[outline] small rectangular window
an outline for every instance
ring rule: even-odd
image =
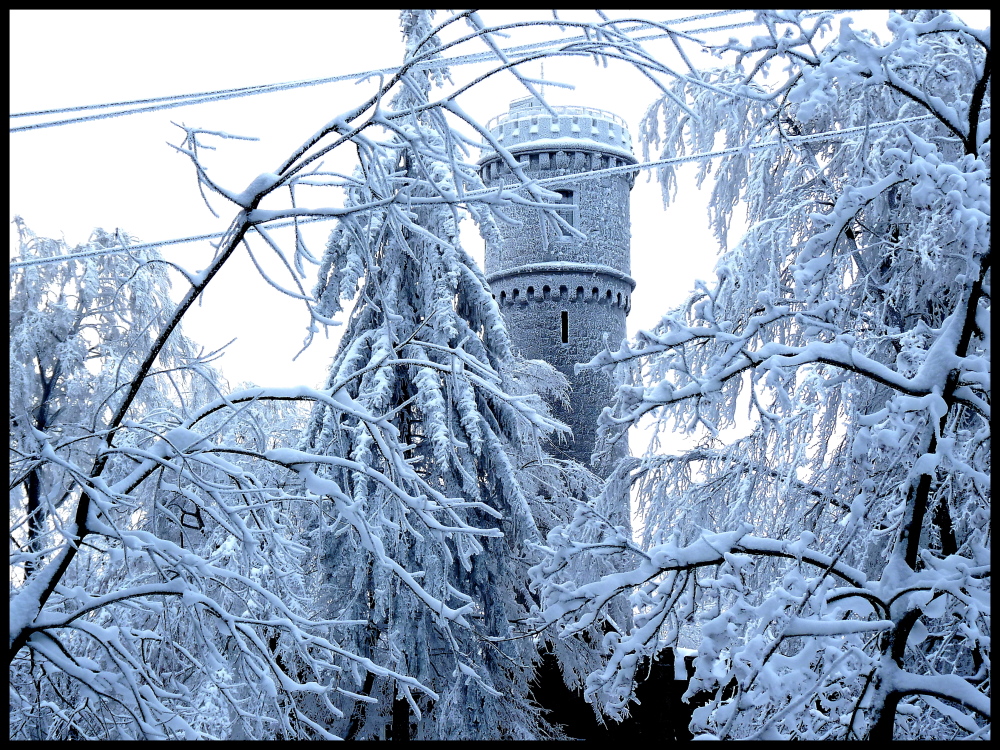
[[[561,311],[561,339],[562,343],[568,343],[568,311]]]
[[[556,192],[561,196],[557,202],[562,206],[554,211],[571,227],[576,227],[576,218],[574,194],[573,190],[557,190]]]

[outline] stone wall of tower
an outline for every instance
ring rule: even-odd
[[[575,439],[568,445],[554,444],[552,448],[554,454],[589,464],[595,446],[595,425],[601,410],[610,403],[615,388],[605,373],[588,371],[575,374],[574,364],[587,361],[602,348],[604,335],[614,347],[626,336],[625,309],[631,289],[624,282],[601,275],[563,272],[518,275],[502,280],[493,286],[510,331],[514,348],[523,356],[530,359],[543,359],[567,376],[572,386],[569,409],[554,403],[554,415],[572,427]],[[613,459],[625,454],[623,444]],[[565,312],[566,342],[562,341]],[[602,473],[609,467],[602,465],[595,467]]]
[[[586,239],[580,240],[563,233],[538,209],[521,205],[513,205],[504,212],[521,225],[516,227],[501,223],[502,244],[486,255],[486,274],[491,275],[501,270],[537,262],[567,261],[606,265],[626,274],[630,272],[630,239],[629,196],[632,179],[626,175],[563,183],[554,187],[573,191],[577,218],[576,228],[586,235]],[[552,152],[543,151],[520,156],[519,160],[526,175],[531,178],[563,177],[588,171],[626,165],[630,162],[617,155],[560,150]],[[483,176],[486,186],[517,182],[508,167],[495,160],[484,166]],[[573,164],[574,168],[553,166],[560,163]]]
[[[599,372],[574,373],[575,364],[587,361],[603,348],[605,339],[615,348],[626,335],[625,318],[631,306],[630,247],[629,195],[632,176],[624,173],[593,179],[569,180],[545,187],[565,192],[560,214],[586,237],[582,239],[561,230],[544,210],[516,204],[505,212],[516,224],[499,223],[501,243],[487,247],[485,271],[508,325],[514,349],[524,357],[547,361],[567,376],[572,386],[569,409],[553,404],[555,415],[572,427],[575,439],[567,445],[552,444],[553,453],[589,464],[595,445],[596,419],[614,396],[614,385],[608,376]],[[556,107],[556,118],[534,102],[521,100],[489,126],[493,134],[515,157],[528,178],[570,177],[597,170],[635,163],[624,122],[610,113],[584,107]],[[517,182],[510,169],[496,153],[488,151],[480,161],[486,187]],[[610,461],[592,467],[604,475],[626,448],[622,443]]]

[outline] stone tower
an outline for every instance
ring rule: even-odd
[[[568,377],[572,386],[570,410],[555,407],[555,415],[573,428],[574,438],[569,444],[552,445],[554,454],[589,464],[595,445],[595,426],[601,410],[610,403],[615,389],[607,374],[590,371],[574,374],[574,364],[585,362],[604,347],[604,335],[614,349],[626,334],[626,319],[635,282],[630,276],[630,232],[629,197],[635,173],[621,173],[598,178],[571,180],[545,186],[560,195],[558,215],[587,237],[583,240],[571,235],[541,209],[515,205],[506,212],[521,225],[499,224],[502,242],[486,249],[485,272],[508,326],[515,350],[528,359],[544,359]],[[629,132],[623,120],[612,113],[586,106],[552,106],[555,117],[533,97],[512,101],[509,111],[492,119],[487,127],[493,135],[519,161],[529,179],[582,175],[600,169],[635,164]],[[479,162],[486,187],[515,182],[512,172],[495,151],[487,149]],[[605,462],[592,468],[605,476],[612,464]],[[613,460],[624,454],[625,446],[621,443]]]

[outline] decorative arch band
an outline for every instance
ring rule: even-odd
[[[584,303],[608,305],[622,308],[627,313],[630,308],[630,298],[628,294],[608,287],[578,285],[574,287],[570,285],[543,285],[539,287],[530,285],[526,287],[516,286],[509,290],[504,289],[493,295],[501,307],[549,301],[555,302]]]

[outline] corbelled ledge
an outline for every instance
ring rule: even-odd
[[[623,272],[605,265],[563,261],[559,262],[543,262],[524,265],[496,272],[487,276],[487,280],[491,285],[503,279],[513,276],[525,274],[568,273],[598,274],[615,278],[628,284],[631,291],[635,289],[636,283],[634,279]]]

